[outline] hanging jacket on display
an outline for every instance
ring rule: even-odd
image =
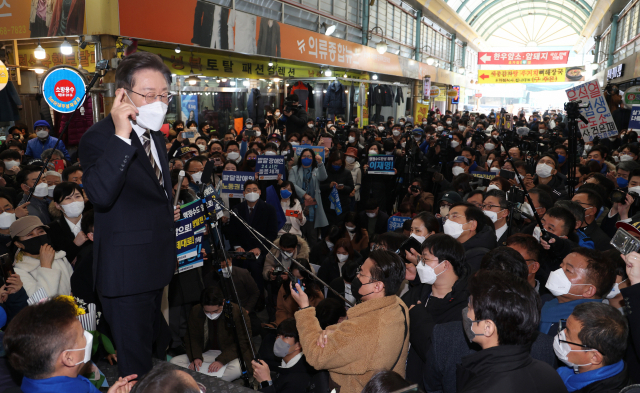
[[[383,86],[381,85],[372,84],[370,85],[369,94],[369,104],[370,106],[379,105],[384,105],[384,93]]]
[[[6,87],[0,91],[0,122],[19,121],[20,119],[20,115],[19,111],[18,106],[22,105],[19,95],[12,82],[8,80]]]
[[[404,103],[404,99],[402,86],[397,88],[397,93],[395,97],[395,100],[396,104],[401,105],[399,104]]]
[[[308,98],[309,96],[308,103],[308,109],[315,109],[315,101],[314,97],[313,88],[309,83],[305,84],[305,85],[308,91]]]
[[[384,89],[384,101],[383,106],[393,106],[394,97],[392,89],[392,86],[387,85],[383,85]]]
[[[299,104],[306,110],[308,110],[308,107],[310,92],[303,82],[299,81],[291,87],[289,94],[296,94],[299,100]]]
[[[349,99],[349,107],[352,109],[357,101],[355,101],[355,97],[354,97],[356,89],[352,84],[349,89],[349,95],[348,93]]]
[[[264,123],[264,106],[266,97],[262,96],[259,89],[253,88],[250,93],[247,105],[248,107],[249,118],[253,120],[254,124]]]
[[[281,57],[281,50],[280,27],[277,21],[265,18],[261,18],[259,29],[259,35],[257,45],[257,53],[261,55],[276,57]]]
[[[344,87],[340,82],[335,81],[330,84],[324,97],[324,102],[323,107],[328,109],[328,114],[332,115],[341,114],[345,113],[346,101]]]

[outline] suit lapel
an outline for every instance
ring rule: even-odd
[[[164,143],[164,134],[159,131],[151,131],[151,135],[157,151],[160,163],[157,163],[161,166],[164,183],[164,187],[167,195],[172,195],[172,189],[171,184],[170,171],[168,167],[168,157],[166,153],[166,147]]]
[[[150,161],[142,144],[141,139],[135,131],[136,130],[132,130],[130,137],[134,146],[138,149],[138,157],[140,160],[141,164],[157,186],[161,188],[160,184],[152,167]],[[166,173],[163,167],[163,174]],[[165,184],[167,183],[165,179]]]

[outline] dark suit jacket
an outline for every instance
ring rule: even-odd
[[[427,359],[423,373],[425,386],[427,393],[433,392],[456,393],[456,366],[462,362],[462,358],[482,349],[476,344],[471,344],[465,335],[461,321],[454,321],[434,326],[432,334],[431,346],[427,353]],[[548,364],[555,368],[555,354],[553,348],[553,337],[540,333],[531,348],[531,357]]]
[[[268,239],[273,242],[277,237],[278,228],[277,227],[277,215],[274,207],[259,199],[254,207],[253,213],[250,217],[247,203],[245,200],[233,209],[239,217],[243,219],[249,225]],[[240,246],[247,252],[252,249],[257,248],[261,250],[263,256],[267,251],[249,231],[238,219],[232,216],[227,233],[227,237],[232,247]]]
[[[249,271],[238,266],[233,266],[231,275],[234,285],[243,308],[250,312],[254,311],[257,302],[260,294],[259,290]],[[218,286],[222,284],[228,285],[227,288],[230,288],[230,283],[227,283],[227,279],[221,283],[220,278],[223,276],[216,271],[211,271],[203,278],[205,287],[214,286]],[[231,293],[232,301],[237,304],[236,292]]]
[[[80,249],[74,242],[75,238],[64,216],[52,221],[49,225],[49,230],[47,231],[51,239],[52,247],[57,251],[65,251],[67,260],[71,263],[76,257]]]
[[[158,131],[150,132],[158,153],[165,186],[160,185],[135,130],[130,134],[131,146],[116,136],[114,123],[110,115],[94,125],[82,136],[79,148],[83,171],[83,185],[94,207],[95,218],[94,235],[94,266],[93,273],[98,292],[105,296],[124,296],[161,289],[169,283],[176,268],[176,243],[171,196],[172,192],[166,150],[162,133]]]
[[[381,234],[387,232],[388,225],[389,215],[381,210],[385,207],[381,207],[378,211],[377,221],[375,227],[375,233],[369,233],[370,239],[375,234]],[[367,216],[365,211],[361,211],[358,215],[357,219],[358,219],[360,223],[360,227],[367,229],[368,227],[368,223],[369,217]]]

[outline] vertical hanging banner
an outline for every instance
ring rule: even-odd
[[[46,102],[53,110],[63,113],[69,113],[73,111],[84,102],[83,98],[86,88],[85,80],[78,71],[70,67],[65,67],[61,68],[56,68],[47,73],[42,83],[42,94]]]
[[[181,99],[182,119],[185,123],[192,120],[198,122],[198,95],[182,95]]]
[[[200,199],[191,202],[180,207],[182,219],[176,222],[176,244],[178,267],[176,274],[198,267],[203,265],[202,242],[205,231],[205,214],[203,205]]]
[[[585,142],[593,141],[596,136],[601,139],[617,135],[619,135],[609,109],[597,80],[594,80],[566,90],[567,98],[571,101],[581,100],[583,105],[588,103],[588,107],[579,109],[581,113],[588,121],[588,125],[579,120],[578,123],[580,131]]]
[[[428,75],[427,77],[424,77],[423,84],[423,97],[426,101],[430,97],[431,85],[431,79]]]
[[[457,94],[454,98],[453,97],[451,103],[455,105],[455,104],[459,104],[460,94],[460,86],[452,86],[452,90],[454,90],[458,93]]]

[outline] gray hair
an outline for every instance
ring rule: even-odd
[[[49,148],[44,151],[43,152],[41,155],[41,159],[45,160],[52,156],[53,152],[53,148]],[[55,152],[57,154],[64,159],[65,159],[65,156],[63,152],[59,150],[56,149]]]
[[[634,161],[624,161],[617,164],[617,169],[622,169],[622,170],[630,172],[637,169],[640,169],[640,165],[638,162]]]
[[[59,173],[55,171],[46,171],[44,174],[45,178],[47,176],[56,176],[62,179],[62,175]]]

